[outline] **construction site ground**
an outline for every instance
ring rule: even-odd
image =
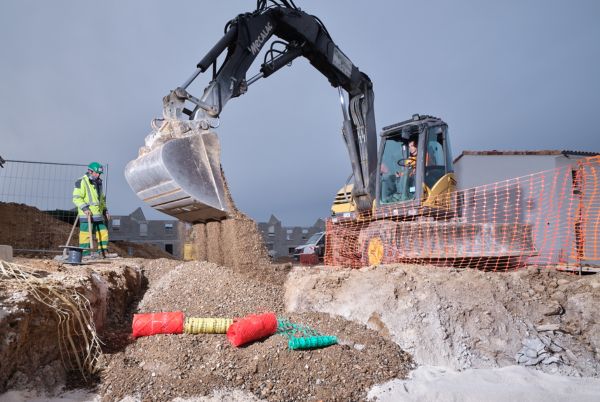
[[[76,371],[66,371],[58,353],[56,316],[49,307],[38,304],[20,281],[3,279],[0,283],[0,337],[2,341],[0,379],[0,400],[126,400],[275,400],[444,400],[596,400],[600,392],[600,311],[600,275],[579,276],[536,267],[505,273],[405,265],[383,266],[354,270],[331,267],[293,267],[289,264],[260,264],[251,270],[226,267],[207,262],[185,262],[167,259],[121,259],[91,265],[67,266],[51,260],[17,258],[14,262],[41,280],[79,289],[89,298],[103,349],[102,370],[85,383]],[[224,335],[159,335],[134,339],[130,337],[133,312],[183,311],[189,317],[238,317],[267,311],[339,338],[339,345],[312,351],[289,351],[285,337],[278,335],[235,349]],[[99,276],[105,285],[97,286]]]

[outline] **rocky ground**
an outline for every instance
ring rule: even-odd
[[[600,376],[600,311],[596,308],[600,302],[600,275],[580,276],[547,268],[539,269],[535,267],[505,273],[480,271],[468,269],[459,270],[422,266],[394,265],[351,270],[326,267],[298,268],[291,273],[286,285],[286,304],[289,312],[318,311],[341,316],[366,325],[391,339],[414,356],[417,363],[448,367],[455,370],[500,367],[516,364],[535,367],[546,372],[574,376]]]
[[[369,397],[384,400],[499,400],[526,395],[525,400],[594,400],[600,389],[600,316],[596,307],[600,301],[600,276],[572,274],[534,267],[504,273],[405,265],[383,266],[355,270],[330,267],[293,267],[289,264],[257,264],[251,269],[245,264],[231,268],[207,262],[185,262],[167,259],[121,259],[80,266],[65,266],[56,261],[18,258],[16,262],[37,279],[65,289],[78,289],[89,301],[102,344],[101,371],[83,383],[76,372],[65,372],[57,348],[57,318],[48,307],[35,302],[29,289],[16,279],[4,278],[0,283],[0,337],[2,348],[1,392],[32,388],[45,391],[44,398],[49,398],[65,380],[69,387],[88,387],[89,395],[74,397],[85,400],[273,400],[364,400]],[[339,345],[312,351],[289,351],[285,337],[278,335],[235,349],[224,335],[159,335],[134,339],[130,338],[133,313],[181,311],[188,317],[241,317],[254,313],[269,312],[340,339]],[[13,400],[24,400],[21,393]]]

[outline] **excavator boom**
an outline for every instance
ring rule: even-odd
[[[359,210],[368,210],[372,204],[375,187],[372,178],[377,166],[377,144],[373,102],[372,83],[367,75],[361,72],[337,46],[319,19],[300,10],[288,1],[271,1],[271,6],[260,0],[256,11],[239,15],[226,24],[224,35],[200,61],[191,77],[163,99],[163,117],[146,140],[146,146],[141,149],[138,157],[126,166],[125,177],[138,196],[153,207],[186,222],[203,222],[225,218],[230,207],[225,203],[224,180],[221,174],[219,141],[213,129],[225,105],[230,99],[244,94],[252,83],[269,76],[299,56],[303,56],[328,79],[331,85],[340,89],[344,119],[342,131],[351,161],[354,180],[353,196]],[[196,78],[208,71],[212,71],[212,78],[199,99],[186,90]],[[273,41],[256,76],[246,79],[246,73],[262,49],[273,35],[281,39]],[[217,60],[224,52],[224,59],[220,65]]]

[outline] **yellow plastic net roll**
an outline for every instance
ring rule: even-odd
[[[185,319],[184,328],[184,333],[189,334],[225,334],[230,326],[233,322],[233,319],[225,318],[205,318],[189,317]]]

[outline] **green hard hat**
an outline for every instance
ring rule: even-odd
[[[100,174],[103,173],[103,167],[100,163],[96,162],[93,162],[88,165],[88,169],[92,171]]]

